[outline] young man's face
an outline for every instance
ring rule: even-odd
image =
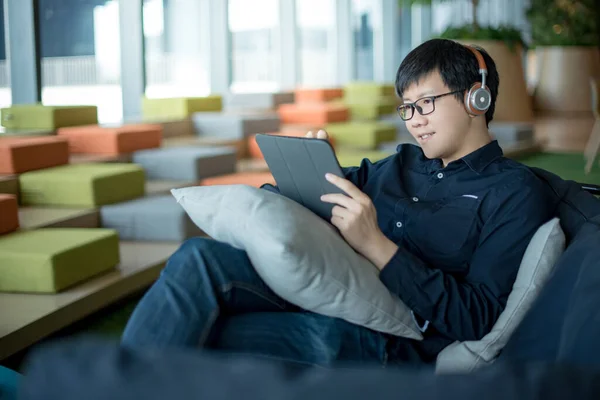
[[[451,94],[431,100],[421,98],[444,94],[452,91],[444,83],[439,73],[435,71],[423,78],[418,82],[408,87],[403,96],[403,103],[417,103],[425,113],[431,110],[433,100],[434,111],[426,115],[421,115],[415,107],[412,118],[405,122],[408,130],[417,141],[422,148],[426,157],[430,159],[440,158],[444,161],[444,165],[458,158],[457,155],[464,146],[472,119],[467,113],[462,103],[457,100],[455,96]]]

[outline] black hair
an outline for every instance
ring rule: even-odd
[[[407,88],[429,74],[435,71],[439,72],[443,81],[451,91],[468,90],[475,82],[482,82],[476,57],[470,49],[454,41],[445,39],[432,39],[423,43],[411,51],[402,62],[397,72],[395,84],[396,94],[401,98]],[[488,72],[486,79],[486,85],[491,93],[491,104],[485,115],[487,125],[493,118],[498,91],[499,77],[495,63],[486,51],[476,46],[476,48],[483,56]],[[464,91],[455,95],[460,102],[464,104]]]

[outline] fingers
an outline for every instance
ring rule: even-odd
[[[341,189],[351,197],[356,200],[362,203],[366,203],[370,200],[366,194],[365,194],[352,183],[348,180],[328,173],[325,178],[334,185]]]
[[[307,138],[315,138],[328,140],[328,134],[323,130],[319,130],[316,134],[312,131],[310,131],[304,136]]]
[[[332,224],[339,229],[342,229],[344,223],[344,219],[337,216],[332,216],[331,221]]]
[[[328,139],[328,134],[323,130],[319,130],[317,133],[317,138],[322,139]]]
[[[333,217],[337,217],[341,219],[349,219],[351,218],[351,214],[346,208],[338,206],[334,206],[332,209],[332,215]]]
[[[353,199],[349,197],[342,194],[327,194],[320,197],[323,202],[339,205],[343,207],[348,210],[355,211],[355,212],[360,211],[360,205]]]

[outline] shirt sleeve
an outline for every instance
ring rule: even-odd
[[[401,298],[421,320],[427,321],[438,331],[451,339],[460,341],[480,339],[489,332],[505,307],[507,298],[511,291],[524,253],[532,237],[539,227],[551,218],[552,212],[543,184],[528,174],[526,178],[515,178],[509,187],[498,189],[495,196],[494,209],[484,223],[476,249],[471,259],[467,274],[459,277],[442,271],[428,264],[401,246],[381,272],[380,279],[391,292]]]
[[[390,162],[393,156],[391,156],[379,161],[374,163],[366,158],[362,160],[359,166],[350,167],[342,168],[345,178],[354,184],[357,188],[362,189],[367,182],[374,173],[389,162]]]
[[[273,185],[269,183],[266,183],[262,185],[261,184],[260,188],[277,194],[280,194],[280,191],[276,185]]]

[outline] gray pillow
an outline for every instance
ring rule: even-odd
[[[391,294],[379,279],[379,270],[365,258],[355,252],[331,225],[299,204],[283,196],[253,187],[242,185],[224,185],[222,186],[192,187],[172,190],[173,195],[200,229],[213,238],[246,251],[257,272],[271,289],[284,299],[307,310],[341,319],[375,330],[399,336],[420,340],[422,336],[412,317],[410,309],[397,297]]]
[[[559,218],[554,218],[540,227],[533,236],[525,252],[512,290],[508,298],[506,306],[490,332],[478,341],[455,342],[447,347],[438,355],[436,369],[438,373],[470,372],[483,366],[491,364],[496,358],[528,311],[551,275],[558,260],[564,251],[565,247],[565,236],[561,228]]]

